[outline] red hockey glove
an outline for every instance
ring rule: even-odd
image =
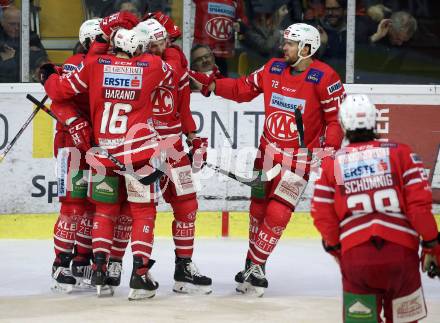
[[[41,84],[44,85],[48,78],[53,74],[61,75],[62,73],[62,68],[55,65],[56,64],[50,63],[45,63],[39,67],[38,74],[38,78]]]
[[[91,147],[92,138],[93,134],[92,129],[88,122],[84,118],[80,117],[72,121],[68,120],[66,124],[67,124],[68,131],[71,136],[73,142],[76,147],[83,152],[87,152]]]
[[[205,164],[207,159],[207,155],[208,139],[203,137],[196,137],[191,140],[187,138],[187,142],[188,146],[190,149],[190,154],[192,157],[192,162],[193,172],[197,172],[201,169],[202,169]]]
[[[109,38],[113,32],[119,28],[131,29],[139,23],[138,19],[135,15],[130,12],[126,11],[122,11],[103,18],[100,24],[100,27],[103,33]]]
[[[158,21],[166,30],[171,40],[173,41],[180,37],[182,33],[180,29],[174,22],[171,18],[160,11],[155,11],[157,12],[150,13],[146,13],[143,19],[144,20],[152,18]]]
[[[211,93],[210,89],[209,88],[213,82],[215,82],[216,77],[215,73],[212,73],[208,75],[204,73],[198,72],[191,70],[188,71],[190,78],[199,83],[203,86],[202,87],[200,91],[205,97],[209,97]]]
[[[327,244],[324,240],[322,240],[322,244],[325,251],[334,257],[337,263],[340,264],[341,258],[341,246],[339,242],[337,245],[331,246]]]
[[[422,241],[421,246],[422,244],[421,264],[423,272],[427,272],[427,274],[430,278],[434,278],[436,276],[440,277],[440,232],[436,240],[426,241]]]

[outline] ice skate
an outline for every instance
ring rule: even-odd
[[[106,284],[107,277],[107,273],[106,254],[99,252],[94,255],[93,273],[91,279],[91,284],[96,287],[98,297],[113,296],[114,292],[113,288]]]
[[[244,271],[240,272],[236,275],[235,280],[239,283],[236,288],[236,291],[240,293],[252,296],[262,297],[266,288],[268,287],[268,282],[265,276],[265,268],[264,264],[260,265],[254,264],[249,260],[249,264],[246,260],[246,267],[249,267]]]
[[[108,266],[108,270],[107,285],[115,287],[119,286],[121,281],[122,267],[122,260],[110,259],[109,262]]]
[[[91,279],[93,272],[91,263],[91,259],[88,257],[84,257],[78,256],[73,259],[71,267],[72,274],[76,279],[77,282],[74,289],[83,290],[90,290],[94,288],[91,283]]]
[[[130,291],[128,297],[129,300],[138,300],[150,298],[154,297],[159,286],[158,282],[155,281],[150,272],[149,272],[155,261],[150,259],[147,265],[144,265],[142,257],[138,256],[134,256],[133,263],[133,268],[132,275],[130,281]]]
[[[212,279],[206,276],[201,275],[196,265],[192,262],[191,258],[182,258],[176,257],[174,278],[175,282],[173,289],[173,291],[177,293],[190,294],[210,294],[212,291]]]
[[[56,292],[67,293],[71,293],[76,283],[76,280],[72,273],[70,269],[70,262],[72,258],[72,254],[64,254],[62,253],[57,256],[57,258],[54,262],[52,269],[52,275],[53,281],[51,289]]]

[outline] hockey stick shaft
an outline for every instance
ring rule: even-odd
[[[8,153],[25,130],[29,124],[30,124],[41,108],[37,105],[37,107],[31,114],[25,122],[21,128],[15,136],[0,155],[0,163],[2,162]],[[44,104],[48,98],[47,94],[41,102],[44,106]]]
[[[115,157],[106,150],[102,148],[98,147],[93,147],[98,149],[99,154],[104,156],[110,160],[119,170],[134,177],[141,183],[145,185],[149,185],[153,183],[157,178],[155,172],[147,176],[142,177],[135,173],[127,170],[125,165],[121,162]],[[39,107],[51,116],[56,120],[62,124],[63,124],[50,109],[49,109],[41,102],[31,95],[27,94],[26,98]]]

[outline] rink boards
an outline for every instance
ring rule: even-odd
[[[440,164],[439,160],[440,128],[438,124],[440,117],[440,86],[382,85],[347,85],[347,93],[367,93],[380,110],[377,131],[382,136],[407,143],[420,154],[428,170],[433,189],[435,202],[440,203]],[[57,197],[57,186],[52,146],[55,122],[43,112],[39,112],[33,122],[25,132],[0,166],[0,214],[14,214],[55,213],[59,208]],[[262,95],[251,102],[239,104],[213,96],[206,98],[195,92],[191,98],[191,108],[201,136],[209,137],[210,144],[208,155],[209,161],[242,176],[249,176],[264,120]],[[201,211],[244,211],[248,210],[250,189],[206,168],[194,177],[199,198],[199,206]],[[38,84],[1,84],[0,89],[0,152],[15,135],[34,108],[25,97],[28,92],[41,99],[44,95],[43,88]],[[310,183],[297,210],[308,212],[310,199],[314,183]],[[169,211],[167,205],[160,203],[159,211]],[[440,211],[436,205],[435,213]]]

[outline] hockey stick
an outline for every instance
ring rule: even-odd
[[[294,112],[296,123],[298,133],[298,137],[299,143],[300,148],[306,148],[304,140],[304,128],[301,110],[297,108],[297,109],[294,110]]]
[[[28,118],[15,136],[0,155],[0,163],[2,162],[10,150],[11,150],[15,143],[21,135],[37,114],[41,108],[37,105],[37,107]],[[47,94],[41,102],[44,106],[44,104],[48,98]]]
[[[104,156],[112,162],[120,171],[130,175],[137,179],[141,184],[145,185],[149,185],[153,183],[156,179],[160,177],[153,176],[154,172],[152,174],[142,177],[135,173],[127,170],[125,165],[121,162],[115,157],[106,150],[98,146],[99,147],[93,147],[98,150],[97,153]],[[39,107],[42,110],[47,113],[52,117],[58,122],[62,124],[53,112],[44,105],[43,102],[38,101],[36,98],[29,94],[25,97]],[[161,169],[163,166],[161,164]]]

